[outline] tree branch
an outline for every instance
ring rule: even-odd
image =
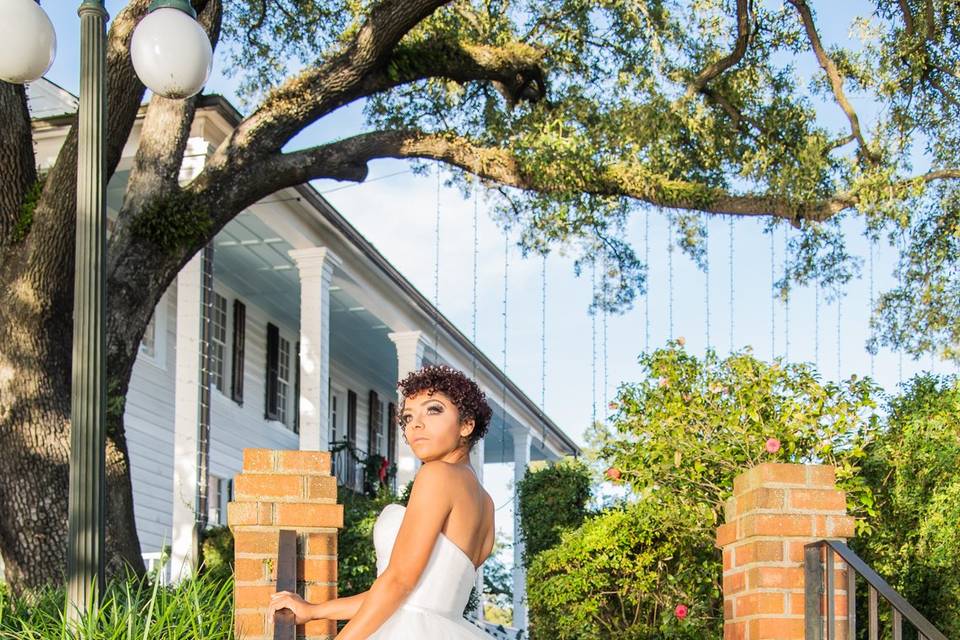
[[[750,28],[748,0],[737,0],[737,37],[733,51],[726,56],[709,65],[698,74],[688,85],[687,94],[702,93],[708,83],[741,61],[747,51],[750,35]]]
[[[850,125],[851,133],[856,139],[865,158],[874,164],[880,160],[870,149],[862,134],[857,114],[848,100],[843,89],[843,80],[836,66],[830,57],[825,52],[815,26],[812,14],[805,0],[790,0],[799,13],[810,43],[818,62],[828,78],[835,99],[846,115]]]
[[[405,35],[449,0],[382,0],[371,9],[365,22],[342,52],[319,66],[310,68],[290,79],[271,93],[254,113],[236,128],[224,144],[235,149],[260,149],[267,152],[277,151],[304,127],[320,117],[360,96],[357,92],[370,73],[384,66],[393,50]]]

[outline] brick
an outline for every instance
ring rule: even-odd
[[[768,540],[753,540],[734,547],[734,567],[739,568],[746,564],[757,562],[779,562],[783,560],[783,545],[780,541]]]
[[[803,569],[799,567],[768,566],[754,566],[746,571],[747,577],[747,588],[751,590],[768,588],[777,589],[787,589],[802,588],[804,584],[804,576]]]
[[[323,501],[332,503],[336,503],[337,499],[337,481],[336,477],[330,476],[312,476],[307,479],[307,499],[312,500]]]
[[[726,521],[729,522],[733,521],[738,515],[737,505],[737,501],[736,497],[730,497],[725,501],[724,506],[724,516]]]
[[[235,605],[237,609],[266,607],[269,603],[271,594],[276,593],[276,586],[271,584],[269,585],[239,585],[235,586]]]
[[[266,618],[265,613],[258,611],[241,612],[239,610],[235,615],[235,624],[237,631],[236,638],[258,638],[266,635]]]
[[[793,486],[802,487],[807,485],[807,473],[804,465],[777,463],[762,463],[737,476],[734,480],[734,495],[738,497],[744,493],[758,487],[765,486]]]
[[[343,505],[335,504],[291,503],[278,503],[276,507],[275,522],[279,527],[295,527],[299,526],[314,527],[343,527]]]
[[[738,497],[738,506],[741,516],[754,512],[766,510],[774,510],[780,512],[784,510],[786,502],[785,493],[784,489],[762,487],[758,487],[745,493]]]
[[[804,561],[805,545],[813,541],[812,539],[810,540],[790,540],[786,542],[787,548],[787,561],[794,563],[802,564]]]
[[[782,616],[786,610],[786,595],[781,592],[755,592],[741,595],[735,598],[734,608],[737,619],[757,615],[771,615]]]
[[[235,553],[239,554],[244,553],[266,555],[276,555],[278,551],[278,531],[257,531],[239,530],[234,533]]]
[[[267,559],[251,558],[236,558],[234,562],[234,574],[235,580],[239,583],[246,582],[267,581],[269,578],[267,568],[270,563],[265,561]]]
[[[737,527],[736,522],[730,522],[720,525],[717,530],[716,543],[716,547],[724,547],[736,541],[737,539]]]
[[[726,595],[733,595],[744,590],[746,586],[746,573],[742,571],[723,575],[723,593]]]
[[[247,448],[243,450],[243,469],[244,473],[271,473],[275,468],[275,460],[274,451],[270,449]]]
[[[733,620],[735,616],[734,615],[734,598],[730,597],[726,597],[724,600],[724,620]]]
[[[304,494],[304,482],[302,477],[293,475],[269,474],[253,475],[241,474],[236,477],[234,487],[236,497],[240,500],[253,500],[260,501],[266,498],[295,499],[302,499]]]
[[[804,465],[806,472],[806,482],[808,487],[814,487],[831,489],[835,487],[836,483],[835,467],[831,465]]]
[[[756,618],[748,621],[748,631],[750,640],[804,640],[804,620],[800,618],[793,618],[777,617],[775,618]]]
[[[284,450],[278,452],[277,469],[282,472],[309,475],[330,475],[331,469],[331,456],[329,451],[312,451]]]
[[[252,525],[257,523],[257,504],[252,502],[229,502],[227,506],[227,521],[230,527],[241,525]]]
[[[311,603],[318,603],[337,598],[337,588],[335,584],[330,585],[320,584],[307,584],[305,588],[304,598]]]
[[[309,582],[337,582],[337,561],[333,559],[299,559],[297,570],[300,579]]]
[[[275,504],[262,502],[258,504],[258,524],[263,525],[274,525],[274,514]]]
[[[304,537],[305,556],[331,556],[337,554],[337,533],[308,533]]]
[[[303,636],[308,639],[327,637],[333,638],[337,633],[335,620],[314,620],[303,625]]]
[[[822,513],[829,512],[846,513],[846,495],[843,491],[827,489],[803,489],[795,488],[788,490],[789,509],[793,510],[814,511]]]
[[[747,640],[747,623],[743,621],[736,621],[732,622],[725,622],[724,627],[723,636],[724,640]]]
[[[827,516],[826,536],[832,538],[850,538],[854,537],[856,528],[856,519],[850,516]]]
[[[730,548],[725,548],[722,553],[723,571],[725,572],[730,571],[733,567],[733,550]]]
[[[796,514],[767,514],[759,513],[745,516],[741,519],[741,534],[743,538],[754,536],[801,536],[814,537],[815,533],[815,516]]]

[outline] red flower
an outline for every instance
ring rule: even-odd
[[[613,480],[619,480],[621,476],[620,470],[614,467],[611,467],[606,470],[606,476]]]
[[[378,471],[378,475],[381,483],[386,483],[386,474],[389,463],[387,459],[383,457],[380,468]]]
[[[675,614],[678,619],[683,620],[688,614],[688,606],[681,604],[675,608]]]

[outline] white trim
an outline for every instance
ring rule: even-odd
[[[151,321],[153,326],[154,340],[153,354],[148,353],[141,339],[138,351],[138,359],[162,370],[166,370],[166,361],[168,322],[167,317],[168,299],[165,291],[156,305]]]

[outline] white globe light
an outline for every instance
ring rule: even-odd
[[[169,98],[186,98],[194,95],[202,89],[210,74],[212,66],[212,49],[208,36],[198,22],[184,12],[174,8],[164,7],[150,12],[137,26],[132,37],[130,50],[132,63],[138,76],[144,84],[156,94]]]
[[[56,36],[52,23],[46,14],[34,0],[0,0],[0,80],[17,84],[22,84],[34,81],[43,76],[53,63],[56,51]]]

